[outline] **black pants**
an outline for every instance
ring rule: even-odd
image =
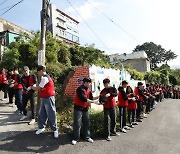
[[[14,91],[14,88],[10,88],[10,86],[8,90],[9,99],[9,103],[11,103],[12,105],[13,101]]]
[[[146,112],[150,112],[151,110],[151,98],[148,98],[147,101]]]
[[[110,135],[110,133],[116,133],[116,108],[114,107],[112,108],[104,108],[104,133],[105,137],[111,136]],[[109,121],[110,118],[110,123]]]
[[[142,109],[142,105],[143,103],[139,101],[137,101],[137,105],[136,116],[136,120],[140,120],[140,116]]]
[[[7,98],[8,90],[8,85],[6,84],[1,84],[0,87],[0,91],[1,89],[4,93],[4,98]]]
[[[128,110],[128,123],[131,124],[132,124],[133,121],[134,123],[135,114],[135,110]]]
[[[35,117],[35,113],[36,109],[35,108],[35,104],[34,93],[32,92],[27,93],[29,94],[23,94],[22,97],[22,107],[23,113],[26,117],[27,113],[26,107],[29,100],[30,100],[30,104],[32,113],[32,119],[36,118]]]
[[[150,98],[151,102],[151,108],[153,108],[154,107],[155,99],[152,97]]]
[[[120,129],[122,129],[125,125],[126,127],[126,107],[119,107],[119,112],[120,116],[119,121],[120,119]]]
[[[73,139],[77,141],[79,140],[80,136],[81,125],[83,124],[83,131],[85,139],[91,138],[90,137],[90,121],[88,109],[87,111],[82,111],[75,109],[74,110],[74,126],[73,124],[74,137]]]
[[[159,103],[160,98],[160,94],[159,94],[155,96],[156,98],[155,97],[157,103],[158,101]]]

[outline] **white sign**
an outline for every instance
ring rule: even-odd
[[[45,65],[45,59],[44,55],[45,57],[43,50],[39,50],[41,51],[38,51],[38,65]]]

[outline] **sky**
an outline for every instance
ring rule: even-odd
[[[168,63],[172,66],[175,65],[180,65],[180,10],[179,8],[180,4],[180,0],[110,0],[79,0],[77,1],[73,0],[69,0],[72,4],[74,8],[70,6],[67,0],[51,0],[57,7],[70,15],[80,21],[79,28],[80,37],[80,41],[81,45],[90,44],[94,43],[96,47],[104,51],[108,54],[119,53],[131,53],[134,48],[138,45],[151,41],[155,43],[160,45],[167,50],[171,50],[177,54],[178,58]],[[7,13],[1,17],[14,23],[29,30],[33,30],[35,31],[40,29],[40,13],[42,0],[24,0],[23,2]],[[4,8],[5,8],[19,1],[20,0],[6,0],[6,3],[1,4],[4,0],[0,0],[0,14],[1,14],[5,11]],[[79,12],[80,16],[79,16],[75,10]],[[85,24],[87,23],[91,28],[91,29]],[[96,35],[91,31],[92,28]],[[105,18],[108,17],[109,19]]]

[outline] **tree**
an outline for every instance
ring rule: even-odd
[[[133,51],[133,52],[144,51],[146,52],[148,58],[149,58],[151,66],[151,68],[157,68],[157,65],[161,63],[164,63],[164,61],[167,65],[167,62],[176,58],[178,56],[175,53],[170,50],[166,51],[161,45],[158,45],[152,42],[147,42],[141,45],[136,46],[136,47]]]
[[[161,82],[160,73],[156,71],[149,71],[151,72],[146,72],[144,78],[144,80],[148,81],[150,83],[160,83]]]
[[[1,67],[5,67],[7,69],[17,67],[21,66],[20,65],[20,63],[19,59],[20,55],[18,50],[17,48],[13,48],[11,49],[7,49],[5,52],[4,57],[3,55],[3,60],[1,62]]]
[[[136,71],[138,70],[132,69],[127,69],[127,70],[131,76],[132,79],[137,80],[143,80],[144,78],[144,73],[140,72]]]

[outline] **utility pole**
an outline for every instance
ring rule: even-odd
[[[42,4],[41,19],[41,36],[40,51],[38,53],[38,65],[45,65],[45,58],[46,42],[46,30],[47,26],[48,12],[48,8],[50,1],[51,0],[42,0]]]
[[[40,50],[38,53],[38,65],[44,65],[45,67],[45,58],[46,42],[46,37],[47,21],[49,16],[48,15],[48,9],[50,1],[51,0],[42,0],[42,4],[41,19],[41,35]],[[38,113],[40,105],[40,99],[39,95],[40,95],[38,91],[37,104],[37,113]],[[38,76],[38,82],[39,84],[41,79],[40,76]]]

